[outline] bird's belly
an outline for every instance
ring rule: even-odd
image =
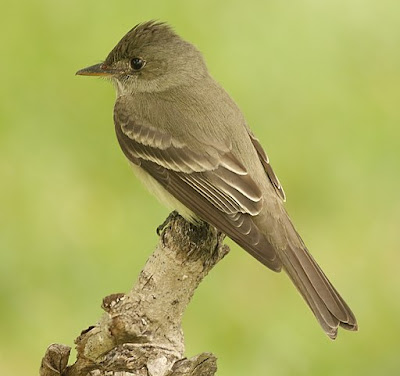
[[[195,224],[198,220],[196,215],[173,196],[152,177],[145,171],[140,167],[132,163],[131,162],[131,166],[136,176],[151,193],[166,207],[171,210],[175,210],[187,220]]]

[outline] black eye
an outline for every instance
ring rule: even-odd
[[[133,58],[132,60],[131,58],[130,64],[133,70],[139,70],[143,68],[145,64],[145,61],[143,59],[139,58]]]

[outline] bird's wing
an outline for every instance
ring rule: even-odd
[[[213,225],[231,238],[251,254],[271,269],[278,271],[281,267],[281,262],[273,247],[259,230],[253,221],[253,217],[260,213],[263,204],[261,191],[240,161],[227,149],[220,150],[215,146],[209,144],[195,150],[166,132],[139,121],[121,108],[113,114],[117,137],[120,145],[127,158],[133,163],[141,167],[171,194],[188,208],[205,221]]]
[[[279,197],[284,201],[286,200],[285,193],[281,184],[277,176],[273,170],[270,164],[269,159],[267,155],[259,141],[248,128],[248,133],[253,144],[256,150],[261,162],[268,177]]]

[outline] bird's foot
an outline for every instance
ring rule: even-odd
[[[157,235],[160,236],[166,227],[168,226],[169,222],[175,219],[179,216],[180,216],[178,212],[175,210],[171,212],[161,225],[158,226],[156,230]]]

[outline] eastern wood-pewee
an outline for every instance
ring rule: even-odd
[[[102,63],[80,70],[77,75],[108,76],[116,87],[117,97],[114,109],[115,130],[120,146],[140,179],[159,199],[194,223],[200,218],[224,233],[266,266],[275,271],[285,270],[311,309],[320,324],[329,337],[335,338],[339,326],[349,330],[357,330],[356,320],[350,309],[311,256],[284,209],[284,191],[270,164],[267,156],[261,145],[249,128],[243,115],[235,103],[226,92],[209,74],[201,53],[191,44],[179,37],[168,25],[151,21],[136,26],[125,35]]]

